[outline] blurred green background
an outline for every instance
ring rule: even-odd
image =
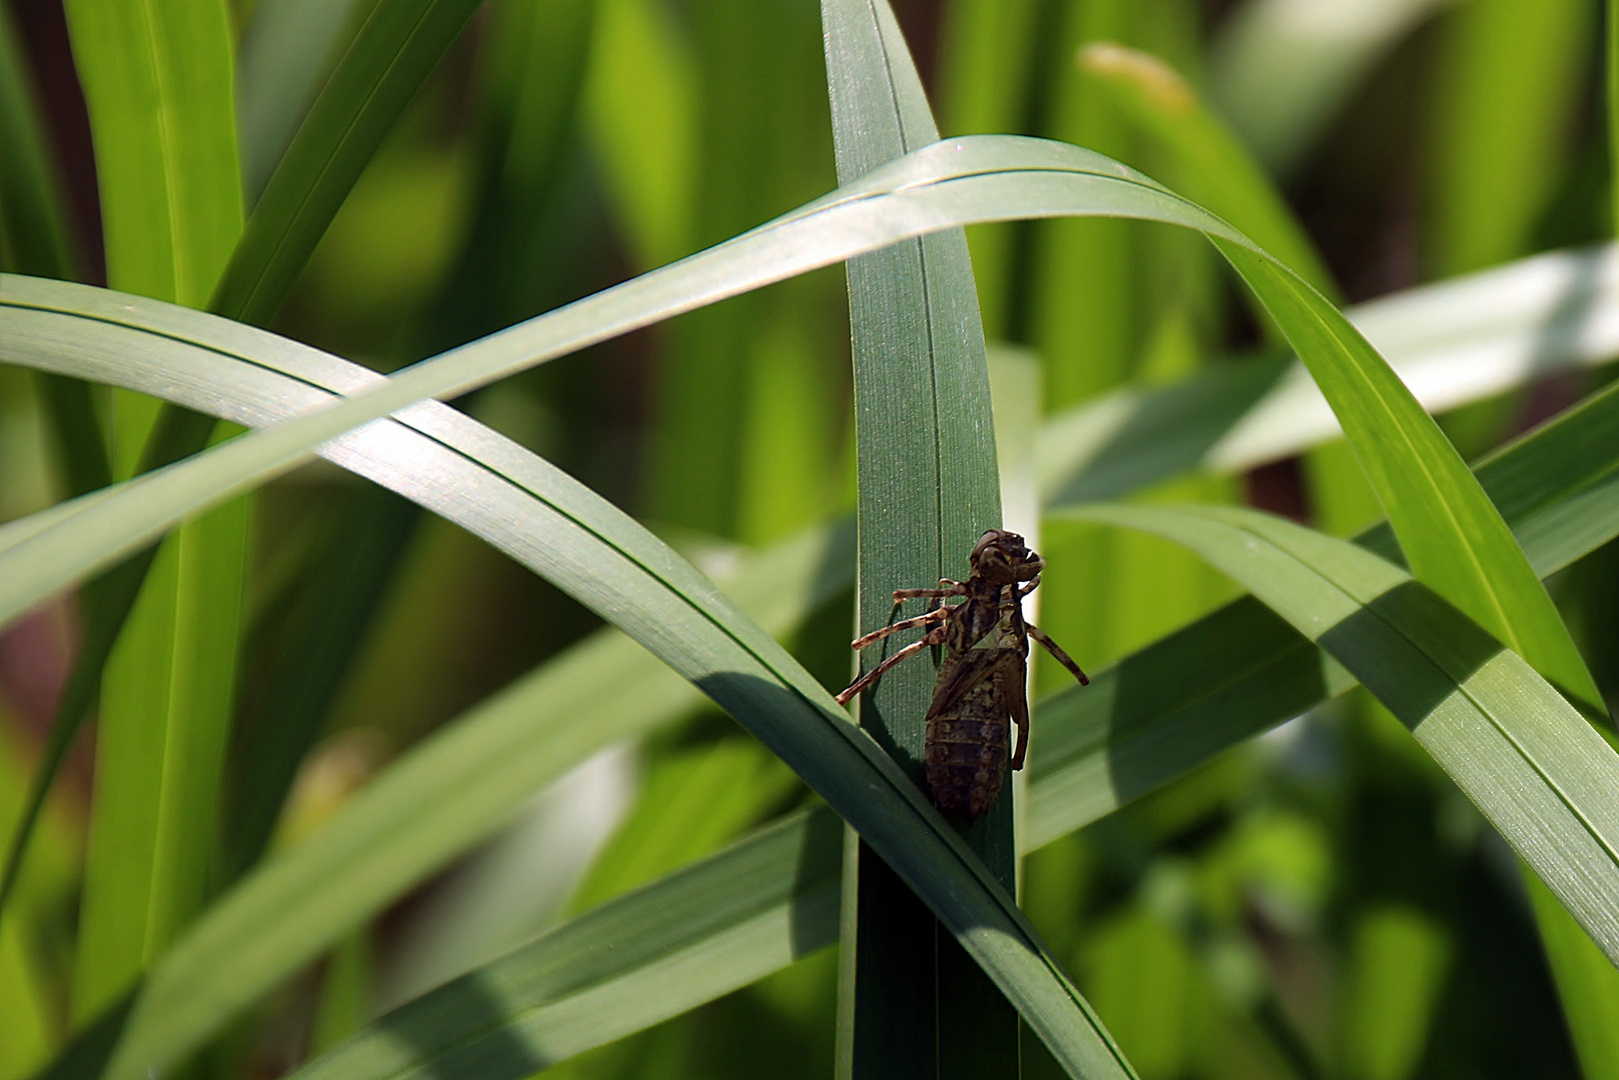
[[[1028,859],[1022,901],[1145,1079],[1555,1077],[1580,1075],[1512,853],[1393,718],[1356,690]],[[1224,213],[1216,179],[1167,150],[1080,49],[1110,40],[1159,57],[1204,95],[1286,196],[1343,300],[1353,303],[1552,248],[1605,240],[1612,231],[1601,55],[1603,12],[1596,0],[907,0],[895,3],[945,133],[1040,134],[1100,149]],[[273,330],[387,372],[733,236],[836,186],[815,0],[488,0],[388,137],[306,267]],[[306,834],[390,758],[598,626],[593,616],[480,542],[335,468],[304,468],[255,496],[215,894],[270,849]],[[716,576],[746,551],[852,511],[855,489],[843,273],[829,269],[715,306],[500,383],[457,404],[622,505]],[[509,830],[401,902],[240,1024],[195,1069],[220,1077],[274,1077],[394,1005],[576,912],[698,858],[807,798],[791,772],[720,714],[701,708],[640,743],[612,748],[537,798]],[[1050,417],[1127,386],[1155,387],[1275,351],[1274,340],[1201,237],[1140,222],[1071,219],[969,230],[993,362]],[[1099,668],[1227,602],[1236,587],[1169,543],[1055,520],[1041,529],[1040,623],[1088,668]],[[94,749],[86,739],[71,758],[0,943],[0,1080],[31,1075],[83,1016],[73,984]],[[584,1077],[826,1076],[831,1069],[836,956],[828,949],[743,991],[551,1071]],[[276,125],[290,64],[320,76],[367,13],[368,0],[263,0],[233,4],[243,182],[251,204],[292,132]],[[16,67],[37,92],[83,279],[104,284],[93,150],[59,3],[9,0]],[[1230,475],[1183,474],[1132,496],[1141,500],[1248,502],[1347,536],[1381,515],[1341,442]],[[0,824],[14,822],[76,639],[65,601],[0,636]],[[0,520],[49,506],[62,491],[35,383],[0,367]],[[1444,415],[1445,430],[1470,460],[1574,401],[1611,375],[1602,368],[1560,372]],[[1619,559],[1605,547],[1561,575],[1552,587],[1610,701],[1619,686]],[[831,688],[848,681],[849,594],[829,598],[794,634],[792,649]],[[1042,663],[1038,685],[1055,690],[1068,676]],[[1027,1075],[1057,1075],[1031,1047]]]

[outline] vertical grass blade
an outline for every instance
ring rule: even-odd
[[[476,10],[480,0],[379,0],[342,56],[268,182],[212,296],[211,310],[256,325],[267,325],[381,141]]]
[[[151,958],[203,908],[215,848],[219,780],[229,725],[246,535],[246,503],[239,501],[183,527],[166,542],[112,652],[103,681],[97,775],[73,991],[73,1013],[81,1023],[118,1000]],[[189,0],[156,6],[121,1],[109,4],[69,3],[66,12],[95,142],[109,280],[125,290],[198,307],[205,303],[241,229],[242,209],[233,109],[232,44],[227,12],[221,0]],[[121,392],[114,402],[114,469],[129,476],[158,409],[155,400]]]
[[[857,634],[877,629],[894,618],[892,591],[965,577],[965,556],[984,530],[1000,525],[1000,504],[985,346],[965,234],[952,229],[849,261],[847,268],[856,410],[858,502]],[[851,831],[845,861],[837,1072],[850,1078],[1018,1075],[1017,1014],[887,866]],[[939,137],[914,64],[886,0],[826,0],[822,7],[838,178],[845,183]],[[924,718],[937,671],[920,658],[891,672],[859,700],[860,723],[923,789]],[[1015,888],[1012,785],[1007,784],[997,805],[965,834],[1009,891]],[[895,635],[880,655],[861,657],[863,671],[915,638]]]
[[[1538,216],[1554,191],[1561,164],[1566,160],[1572,116],[1590,56],[1595,6],[1585,0],[1477,0],[1447,11],[1436,79],[1431,143],[1429,263],[1435,276],[1448,276],[1485,267],[1522,253]]]
[[[261,193],[296,132],[333,63],[346,31],[352,32],[356,0],[264,0],[252,7],[237,56],[237,111],[241,165],[245,190],[254,202]]]

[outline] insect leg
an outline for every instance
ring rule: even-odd
[[[866,634],[852,642],[852,648],[859,650],[896,632],[921,626],[948,617],[952,609],[948,607],[938,607],[922,615],[883,627]]]
[[[1030,636],[1040,643],[1054,658],[1071,672],[1077,678],[1081,685],[1088,685],[1089,679],[1072,658],[1059,646],[1037,627],[1032,624],[1026,624],[1026,628]]]
[[[1023,769],[1030,733],[1030,721],[1027,698],[1025,665],[1020,662],[1017,666],[1015,685],[1008,685],[1005,689],[1010,715],[1017,728],[1017,738],[1015,750],[1011,762],[1012,771]]]
[[[895,590],[893,594],[896,605],[904,599],[919,598],[941,598],[957,596],[965,596],[967,592],[964,584],[948,579],[941,579],[940,588],[930,589],[905,589]]]
[[[886,659],[871,671],[862,676],[835,697],[838,702],[842,706],[863,691],[874,681],[893,667],[926,648],[945,643],[944,627],[937,627],[917,641],[907,646]]]

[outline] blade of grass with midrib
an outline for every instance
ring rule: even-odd
[[[894,620],[893,590],[966,577],[964,557],[985,529],[1000,527],[1001,513],[987,365],[972,270],[964,233],[952,229],[850,260],[847,266],[856,425],[858,502],[857,636]],[[852,831],[844,880],[837,1037],[837,1074],[851,1079],[1018,1075],[1018,1018],[989,980],[935,926],[925,907]],[[939,137],[921,83],[887,0],[826,0],[821,4],[838,179],[846,182]],[[922,790],[926,715],[937,670],[920,657],[888,674],[858,701],[860,723]],[[994,808],[963,834],[1010,892],[1016,888],[1012,785],[1008,782]],[[854,665],[864,672],[920,635],[915,632],[893,636]]]
[[[759,875],[741,887],[757,898],[736,908],[737,914],[680,941],[687,963],[699,964],[711,977],[677,982],[633,956],[579,988],[521,982],[514,973],[527,969],[549,971],[572,931],[557,931],[413,1005],[408,1014],[414,1026],[435,1032],[432,1043],[403,1051],[395,1035],[407,1013],[379,1022],[341,1052],[311,1064],[300,1080],[322,1077],[343,1066],[351,1080],[377,1080],[398,1070],[432,1069],[443,1080],[479,1075],[490,1080],[513,1080],[523,1065],[588,1048],[739,987],[759,973],[831,942],[837,927],[810,917],[823,882],[837,874],[837,850],[785,849],[772,864],[757,860],[789,830],[815,826],[794,820],[749,837],[722,854],[619,902],[618,911],[631,922],[640,908],[701,906],[709,874],[733,880],[731,865],[755,866]],[[1189,766],[1187,744],[1205,740],[1198,759],[1209,754],[1210,728],[1253,734],[1318,702],[1297,678],[1290,681],[1307,695],[1288,703],[1286,682],[1254,662],[1269,640],[1293,642],[1319,670],[1322,661],[1314,648],[1251,598],[1187,632],[1171,637],[1122,665],[1128,669],[1153,653],[1163,654],[1153,670],[1130,675],[1130,684],[1183,696],[1187,706],[1159,717],[1157,737],[1135,717],[1169,703],[1117,684],[1118,668],[1098,673],[1095,686],[1114,706],[1097,706],[1098,697],[1074,691],[1043,703],[1038,723],[1031,821],[1036,845],[1107,812],[1150,787],[1149,774],[1129,763],[1156,762],[1159,783]],[[1484,483],[1514,506],[1523,502],[1506,484],[1537,463],[1548,481],[1534,497],[1553,502],[1579,488],[1581,466],[1570,466],[1571,449],[1591,438],[1605,439],[1606,452],[1585,454],[1619,464],[1619,441],[1610,422],[1619,392],[1611,392],[1501,455],[1483,474]],[[598,993],[622,995],[629,1003],[657,995],[663,1012],[649,1017],[633,1011],[622,1024],[568,1035],[561,1019],[575,1014],[576,1001]],[[1062,742],[1085,735],[1095,758],[1113,757],[1141,787],[1121,787],[1119,771],[1110,784],[1106,759],[1085,771],[1089,786],[1077,789],[1066,776],[1077,764]],[[753,912],[775,903],[783,921],[773,935],[738,950],[736,933]],[[1236,707],[1184,685],[1200,683],[1239,690]],[[491,1008],[470,1016],[457,1007],[478,988]],[[1352,686],[1351,676],[1330,664],[1329,693]],[[1619,532],[1619,511],[1605,514],[1607,533]],[[1240,611],[1255,616],[1243,627],[1227,617]],[[1067,703],[1086,706],[1082,714],[1052,708]],[[609,999],[591,998],[598,1011],[612,1011]],[[484,1047],[482,1054],[466,1056],[466,1045]],[[1131,743],[1146,740],[1146,759]],[[724,971],[721,957],[729,957],[736,967]],[[605,909],[583,919],[606,918]]]
[[[1069,512],[1095,520],[1156,533],[1186,545],[1247,587],[1289,623],[1344,664],[1404,723],[1610,956],[1619,958],[1619,816],[1610,793],[1619,788],[1619,757],[1566,700],[1519,657],[1397,566],[1351,544],[1256,511],[1212,507],[1152,508],[1101,504]]]
[[[212,289],[223,256],[230,258],[209,308],[262,326],[272,318],[328,225],[384,136],[459,33],[477,0],[379,0],[350,44],[271,180],[275,197],[256,206],[248,235],[243,235],[239,185],[232,186],[236,221],[227,228],[191,234],[200,245],[225,245],[206,256],[208,289]],[[48,750],[34,782],[34,808],[17,829],[0,882],[1,907],[28,841],[37,812],[91,700],[98,694],[102,668],[131,610],[156,552],[131,548],[129,560],[87,588],[86,632],[53,726]],[[158,412],[140,457],[138,472],[161,467],[203,448],[214,425],[206,415],[168,406]],[[170,100],[206,112],[229,108],[229,95],[211,91],[171,93]],[[162,259],[161,236],[117,243],[134,258]],[[137,219],[136,228],[152,228],[164,215]],[[107,98],[120,108],[137,100],[113,94]],[[218,167],[225,168],[222,145],[211,148]],[[113,150],[123,152],[128,139],[113,135]],[[186,73],[197,76],[207,65],[190,65]],[[178,141],[181,154],[190,146],[189,136]],[[236,148],[229,147],[231,167],[236,168]],[[119,213],[115,206],[103,206],[104,215]],[[189,211],[209,218],[205,208]],[[194,271],[187,280],[202,280]]]
[[[72,993],[74,1017],[82,1023],[119,998],[147,964],[204,906],[215,842],[214,825],[224,749],[229,727],[247,527],[247,502],[239,500],[185,526],[165,542],[106,663],[102,686],[95,788]],[[68,3],[65,9],[95,146],[109,282],[130,291],[198,307],[204,303],[241,228],[242,208],[232,109],[232,45],[227,13],[221,0],[186,0],[157,7],[130,0],[108,4]],[[128,475],[161,403],[146,397],[117,391],[113,409],[114,472]]]
[[[1243,245],[1241,234],[1177,196],[1107,159],[1062,144],[1010,137],[970,137],[925,147],[822,200],[719,247],[406,370],[383,384],[289,424],[249,434],[191,463],[145,478],[33,537],[4,558],[29,560],[29,573],[0,577],[0,617],[7,617],[106,560],[140,545],[174,517],[283,471],[320,442],[424,397],[460,393],[561,354],[748,288],[911,236],[970,221],[1067,214],[1126,214],[1197,228],[1228,243],[1223,250],[1266,299],[1293,322],[1301,353],[1319,376],[1330,401],[1346,406],[1346,425],[1388,422],[1403,431],[1402,444],[1356,441],[1373,466],[1396,521],[1415,513],[1423,524],[1405,540],[1420,570],[1428,530],[1442,530],[1440,573],[1496,591],[1480,567],[1514,555],[1509,536],[1460,463],[1416,401],[1336,310],[1290,274]],[[1523,564],[1527,582],[1510,579],[1499,586],[1528,599],[1542,625],[1512,627],[1527,641],[1568,639],[1542,589]],[[1460,497],[1467,512],[1465,525],[1448,516],[1430,517],[1428,506],[1448,506]],[[1559,682],[1577,688],[1590,677],[1579,667],[1556,674]],[[114,519],[121,526],[112,535],[97,527]],[[1465,559],[1451,559],[1452,550],[1472,553]]]
[[[584,656],[543,670],[488,704],[489,719],[454,726],[380,778],[377,799],[392,790],[404,819],[385,839],[365,832],[364,795],[341,819],[353,825],[322,838],[338,848],[318,870],[291,863],[258,887],[282,887],[265,898],[242,938],[216,962],[227,967],[282,921],[297,924],[305,934],[303,949],[275,952],[276,966],[237,971],[233,986],[250,997],[332,941],[342,926],[315,918],[302,905],[313,900],[303,883],[315,876],[339,889],[361,919],[477,838],[518,805],[533,785],[583,759],[599,741],[565,751],[534,714],[553,709],[564,733],[584,730],[570,722],[579,701],[593,702],[598,718],[627,710],[648,724],[683,707],[679,680],[631,643],[619,639],[616,658]],[[1292,716],[1353,685],[1353,679],[1250,598],[1095,675],[1092,688],[1063,693],[1041,702],[1036,720],[1029,845],[1043,844],[1174,778],[1217,752]],[[82,287],[34,281],[30,302],[97,315],[105,338],[88,343],[57,332],[32,339],[34,349],[11,358],[99,380],[117,379],[160,392],[212,382],[235,386],[237,418],[258,424],[306,404],[308,384],[344,371],[353,386],[379,377],[302,346],[179,308],[127,298],[110,304],[106,293]],[[1480,482],[1520,536],[1537,573],[1551,574],[1619,533],[1619,387],[1611,387],[1520,440],[1480,466]],[[504,502],[485,480],[455,471],[454,454],[413,474],[430,482],[410,489],[480,535],[499,538]],[[846,549],[818,554],[786,550],[759,565],[753,584],[734,594],[769,628],[787,625],[746,598],[751,595],[791,607],[800,591],[791,575],[819,565],[831,572],[851,558]],[[166,345],[195,339],[215,373],[200,380],[187,358],[152,350],[148,337]],[[216,1024],[237,1006],[204,983],[192,990],[217,1011]],[[1391,533],[1382,525],[1362,541],[1388,558],[1399,555]],[[394,876],[378,882],[360,855],[388,860]],[[646,696],[608,706],[601,695],[628,687]],[[462,769],[492,801],[469,805]],[[588,730],[603,740],[618,737],[619,728],[598,723]],[[117,357],[144,357],[138,368],[108,367]],[[261,368],[292,376],[264,387]],[[555,771],[538,776],[525,771],[534,760]],[[651,665],[634,673],[621,667],[630,663]]]

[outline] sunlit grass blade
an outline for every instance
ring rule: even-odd
[[[1254,511],[1209,507],[1165,508],[1101,505],[1069,511],[1089,519],[1153,532],[1187,545],[1240,583],[1355,674],[1410,730],[1611,958],[1619,957],[1619,816],[1610,793],[1619,788],[1619,757],[1568,703],[1518,656],[1400,568],[1354,545]]]
[[[965,557],[985,530],[1002,525],[987,361],[973,272],[964,232],[951,229],[853,259],[847,265],[856,424],[858,511],[856,635],[870,633],[895,619],[893,591],[966,578]],[[838,1072],[851,1077],[1011,1076],[1018,1070],[1018,1019],[994,986],[937,930],[926,910],[866,843],[851,833],[843,897],[837,1042]],[[839,181],[849,182],[939,137],[911,54],[887,0],[822,0],[827,76]],[[921,791],[926,720],[937,672],[934,664],[920,659],[892,672],[859,698],[858,719]],[[1010,892],[1016,881],[1012,784],[1007,784],[995,807],[963,835]],[[912,631],[862,655],[855,669],[865,671],[921,634]]]
[[[1386,512],[1414,575],[1521,655],[1587,710],[1605,715],[1601,696],[1555,607],[1501,517],[1434,422],[1373,348],[1317,292],[1246,250],[1224,244],[1222,248],[1262,296],[1330,402]]]
[[[1597,6],[1580,0],[1541,0],[1529,8],[1511,0],[1485,0],[1445,11],[1440,30],[1425,174],[1427,181],[1427,262],[1439,276],[1490,266],[1524,252],[1572,148],[1568,137],[1589,60]]]
[[[1401,522],[1407,553],[1418,570],[1475,605],[1486,618],[1581,699],[1595,701],[1594,688],[1542,588],[1448,443],[1387,366],[1331,305],[1296,277],[1250,249],[1233,229],[1135,173],[1075,147],[1012,137],[971,137],[933,145],[741,238],[405,371],[378,388],[290,424],[245,436],[186,466],[137,481],[126,495],[104,501],[12,551],[9,559],[28,558],[29,574],[8,575],[0,600],[0,617],[7,617],[101,563],[145,542],[176,517],[281,472],[322,441],[422,398],[458,393],[641,325],[818,265],[881,247],[904,237],[969,221],[1036,215],[1111,213],[1146,217],[1200,229],[1213,236],[1282,322],[1340,412],[1394,521]],[[1405,441],[1386,445],[1368,431],[1392,423]],[[117,519],[119,536],[109,537],[100,522]],[[9,325],[23,316],[15,307],[5,315]],[[1510,626],[1501,625],[1506,610],[1516,613]]]
[[[163,543],[109,654],[84,653],[76,686],[89,686],[102,662],[96,777],[72,984],[72,1015],[82,1024],[121,997],[150,960],[204,907],[214,852],[221,772],[230,723],[247,524],[247,504],[238,501],[191,522]],[[107,4],[69,3],[65,11],[94,141],[108,280],[123,289],[192,306],[204,304],[241,229],[242,207],[233,110],[232,42],[227,10],[221,0],[184,0],[154,8],[136,1]],[[114,475],[129,475],[161,404],[148,396],[114,394],[110,430]],[[92,590],[90,641],[111,640],[114,587]],[[63,713],[52,741],[65,746],[79,714]]]
[[[1187,772],[1216,753],[1351,688],[1355,677],[1249,596],[1094,675],[1091,688],[1052,695],[1039,702],[1033,739],[1036,784],[1031,788],[1029,847],[1037,847],[1100,817]],[[1478,480],[1510,526],[1538,575],[1548,577],[1619,536],[1619,388],[1608,388],[1502,450],[1477,467]],[[1363,533],[1357,542],[1387,559],[1399,559],[1400,549],[1387,523]]]
[[[1042,701],[1035,731],[1029,843],[1042,844],[1168,781],[1228,745],[1299,713],[1352,684],[1349,676],[1250,599],[1148,649],[1113,671],[1098,673],[1092,688]],[[74,347],[61,335],[44,336],[25,360],[100,379],[150,378],[150,389],[183,384],[186,359],[141,345],[147,335],[169,342],[194,338],[215,365],[250,343],[260,373],[245,381],[256,390],[229,406],[237,417],[261,422],[306,403],[307,385],[344,373],[356,386],[376,377],[292,343],[164,305],[131,301],[103,306],[101,292],[36,282],[36,305],[53,296],[71,298],[102,316],[98,323],[107,336],[89,350]],[[1538,573],[1549,574],[1619,534],[1619,477],[1616,473],[1619,390],[1595,396],[1481,466],[1480,481],[1517,532]],[[510,814],[540,779],[524,774],[501,783],[503,765],[521,773],[525,759],[489,722],[461,738],[443,737],[421,750],[421,764],[397,774],[398,804],[420,811],[420,824],[392,831],[396,874],[356,901],[357,911],[373,910]],[[339,851],[318,869],[291,862],[281,886],[270,887],[244,924],[259,933],[279,933],[276,916],[304,924],[311,933],[303,955],[313,957],[341,931],[313,924],[296,905],[309,874],[365,870],[360,851],[385,856],[372,832],[357,824],[329,835]],[[685,707],[676,697],[684,684],[634,646],[620,641],[618,658],[584,665],[612,686],[646,690],[643,724]],[[490,709],[523,729],[537,704],[556,704],[562,731],[576,732],[573,701],[599,701],[600,682],[571,691],[547,675]],[[780,564],[761,563],[757,595],[790,608],[799,592],[785,576],[794,568],[847,566],[848,554],[806,559],[801,553]],[[459,490],[469,498],[445,503],[446,511],[502,512],[499,498],[484,498],[480,482],[445,471],[443,494]],[[542,725],[532,744],[552,769],[565,770],[597,744],[566,750],[552,746]],[[466,806],[458,777],[464,763],[490,801]],[[1398,549],[1386,526],[1367,537],[1374,549],[1393,557]],[[245,998],[276,981],[275,965],[242,990]],[[260,383],[263,371],[281,367],[304,380]],[[153,365],[124,369],[107,358],[146,355]],[[423,840],[441,828],[462,838],[437,847]],[[228,1015],[235,1006],[200,985],[197,991]],[[746,602],[769,628],[782,619]],[[1268,691],[1263,699],[1243,697],[1244,684]],[[33,525],[27,520],[5,527],[7,537]],[[847,587],[837,577],[819,588]],[[468,745],[489,747],[469,756]],[[1161,696],[1170,687],[1185,697]],[[478,530],[477,519],[459,519]]]
[[[1414,288],[1347,309],[1345,314],[1384,357],[1431,414],[1521,386],[1546,373],[1602,364],[1619,350],[1619,249],[1610,248],[1550,253],[1447,282]],[[1041,436],[1042,491],[1059,502],[1107,500],[1192,469],[1233,473],[1288,456],[1342,435],[1330,406],[1300,363],[1287,368],[1281,359],[1262,358],[1215,368],[1162,388],[1121,390],[1056,416]]]
[[[1029,809],[1031,846],[1038,846],[1104,815],[1206,760],[1211,754],[1297,714],[1354,684],[1354,678],[1251,597],[1095,676],[1091,690],[1069,692],[1041,701],[1037,717]],[[1484,467],[1481,478],[1516,526],[1532,525],[1538,513],[1567,518],[1557,507],[1594,475],[1619,466],[1612,415],[1619,393],[1610,392],[1509,449]],[[665,1002],[673,1009],[688,1008],[736,986],[771,963],[785,964],[793,949],[812,949],[832,941],[834,926],[821,938],[783,926],[773,941],[755,941],[748,961],[738,963],[733,982],[693,986]],[[802,863],[782,862],[769,876],[753,881],[749,888],[786,894],[794,874],[819,878]],[[1543,573],[1555,570],[1579,553],[1544,551],[1544,542],[1526,539],[1527,550]],[[419,1021],[456,1001],[466,988],[418,1001],[411,1015]],[[623,1026],[595,1033],[603,1040],[631,1033],[642,1021],[633,1017]],[[1598,517],[1608,537],[1619,532],[1619,507]],[[764,837],[751,837],[714,861],[740,858]],[[365,1037],[375,1047],[394,1026],[383,1024]],[[703,943],[703,950],[732,947],[721,937]],[[525,1036],[507,1025],[496,1028],[521,1041]],[[1546,529],[1528,528],[1526,536],[1547,536]],[[543,942],[537,942],[530,956],[543,957]],[[336,1058],[310,1066],[312,1070],[330,1067]],[[390,1067],[401,1067],[404,1058],[389,1056]],[[1385,526],[1382,547],[1391,546]]]
[[[216,960],[237,974],[239,993],[220,997],[200,983],[177,1007],[183,1015],[199,1004],[218,1011],[210,1023],[220,1023],[243,1001],[263,992],[336,940],[348,925],[376,911],[510,818],[535,789],[613,741],[638,735],[695,707],[701,694],[618,632],[606,631],[523,680],[428,741],[377,780],[319,836],[252,880],[238,896],[234,957]],[[129,368],[88,358],[136,355],[155,340],[191,337],[224,381],[234,382],[231,414],[258,424],[308,404],[315,385],[360,385],[379,376],[291,342],[173,307],[135,303],[124,307],[120,325],[98,323],[109,336],[88,354],[72,347],[38,359],[104,378],[154,378],[148,388],[173,385],[175,369]],[[853,530],[842,527],[811,532],[743,564],[731,585],[731,592],[769,629],[780,633],[853,581]],[[483,441],[482,454],[527,459],[526,453],[466,418],[436,406],[433,410],[473,440],[458,451],[425,441],[411,459],[416,468],[381,467],[396,483],[418,477],[440,477],[416,494],[485,536],[500,532],[510,511],[498,474],[464,471],[466,449]],[[270,951],[268,966],[252,963],[256,940],[291,930],[295,938]],[[346,899],[340,910],[330,911],[306,886],[314,875]],[[443,501],[446,494],[474,515],[465,518]],[[256,343],[252,362],[229,357]],[[581,709],[589,710],[593,724],[578,724]],[[78,287],[81,298],[105,295]]]

